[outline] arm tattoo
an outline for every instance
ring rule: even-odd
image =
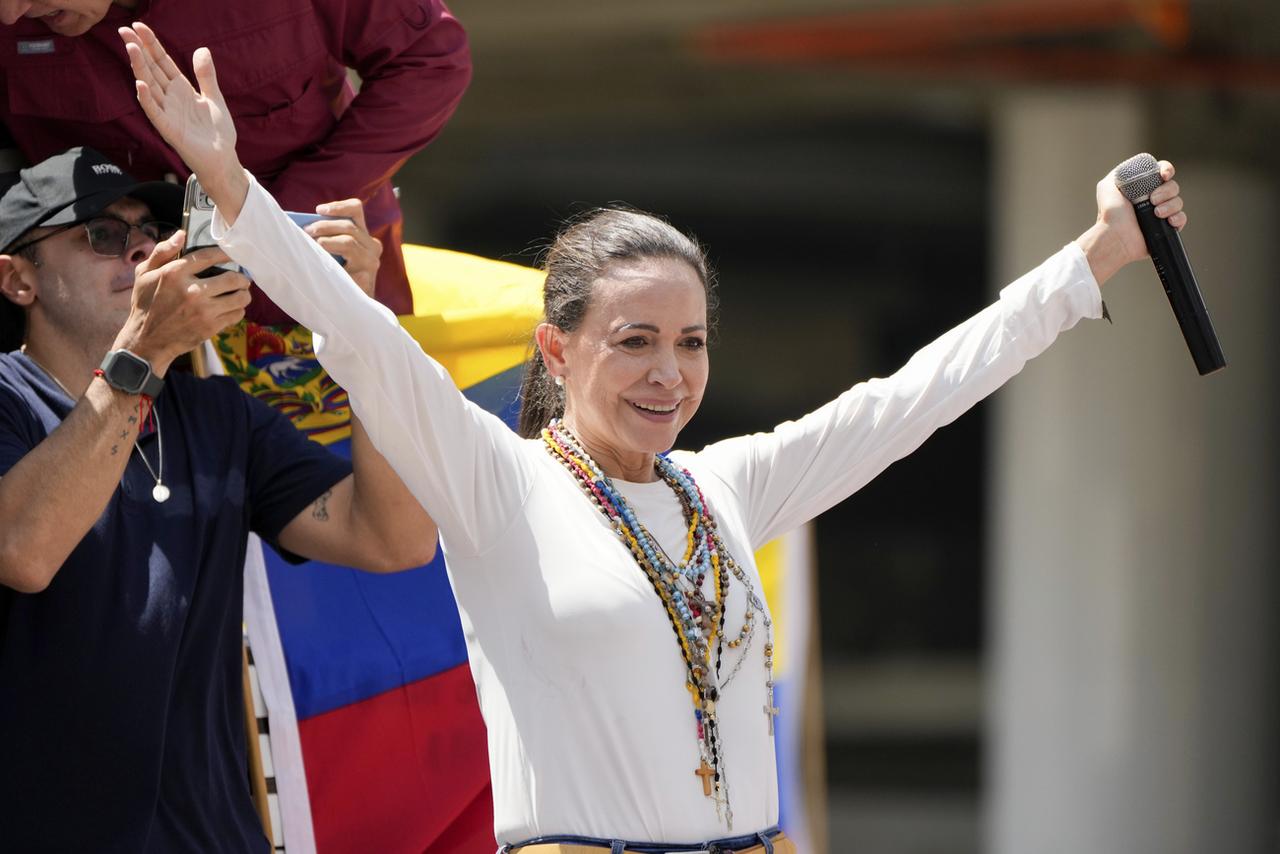
[[[118,453],[118,445],[112,445],[111,450],[111,455],[117,455]]]
[[[329,515],[327,509],[327,502],[333,493],[331,488],[319,496],[313,504],[312,517],[319,521],[324,522],[329,521]]]

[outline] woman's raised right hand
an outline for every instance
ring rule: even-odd
[[[125,45],[136,81],[137,97],[145,113],[160,134],[199,178],[201,185],[219,207],[229,223],[234,220],[248,186],[236,152],[236,132],[232,117],[218,86],[214,64],[210,51],[202,46],[193,54],[193,65],[200,90],[196,91],[147,25],[138,22],[118,30]]]

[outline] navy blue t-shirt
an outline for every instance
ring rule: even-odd
[[[171,372],[155,405],[163,441],[163,479],[172,491],[167,503],[153,500],[154,481],[135,450],[107,507],[43,592],[28,595],[0,585],[0,849],[18,852],[262,852],[270,849],[249,798],[241,673],[243,562],[250,530],[270,540],[313,500],[350,472],[350,464],[303,437],[287,420],[224,378],[202,379]],[[56,428],[74,404],[25,354],[0,354],[0,477]],[[138,442],[155,469],[159,450],[154,430]]]

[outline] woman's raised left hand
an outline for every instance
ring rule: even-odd
[[[1123,266],[1149,257],[1145,242],[1138,224],[1133,205],[1116,186],[1114,171],[1101,179],[1096,186],[1098,214],[1096,223],[1076,240],[1085,253],[1097,282],[1101,285]],[[1159,161],[1160,173],[1163,183],[1152,192],[1150,198],[1157,216],[1167,220],[1174,228],[1181,230],[1188,222],[1178,182],[1174,180],[1175,169],[1169,161]]]

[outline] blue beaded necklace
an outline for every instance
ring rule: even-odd
[[[541,432],[547,451],[569,471],[592,503],[602,512],[649,580],[666,611],[686,665],[686,686],[692,698],[700,765],[694,773],[701,779],[704,795],[713,799],[728,828],[732,830],[732,816],[716,707],[721,690],[736,673],[746,655],[746,648],[727,680],[719,682],[725,645],[733,649],[752,640],[757,612],[762,616],[766,634],[765,659],[769,700],[764,709],[769,716],[769,734],[773,735],[773,696],[771,623],[747,576],[726,549],[703,496],[691,474],[660,455],[654,458],[655,473],[672,488],[680,503],[687,530],[686,549],[681,562],[673,561],[640,521],[623,495],[558,418]],[[725,642],[725,605],[731,575],[744,584],[747,602],[743,625],[736,638]],[[702,593],[706,578],[712,578],[712,599]]]

